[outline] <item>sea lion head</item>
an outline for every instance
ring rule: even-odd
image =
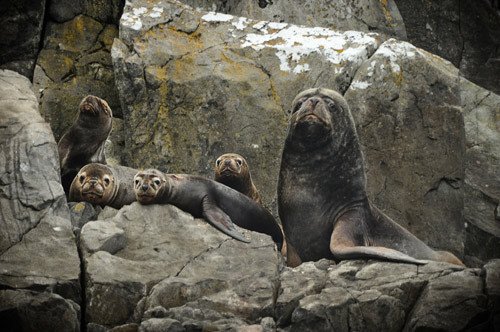
[[[118,185],[112,171],[108,166],[96,163],[91,163],[82,167],[72,182],[70,189],[70,200],[81,201],[86,201],[98,205],[104,206],[111,202],[116,192]]]
[[[241,155],[233,153],[228,153],[222,155],[218,157],[215,163],[215,181],[222,183],[236,181],[234,180],[239,179],[245,181],[249,181],[250,177],[249,168],[247,163],[245,159]]]
[[[81,102],[79,106],[79,111],[81,115],[87,116],[98,117],[100,116],[106,118],[112,118],[112,111],[108,104],[105,100],[93,95],[89,95],[84,97]]]
[[[312,150],[333,143],[338,145],[343,138],[346,124],[354,130],[354,127],[347,103],[343,97],[337,92],[332,90],[321,88],[316,88],[303,91],[296,96],[292,104],[288,136],[287,140],[298,150]]]
[[[168,184],[167,180],[165,176],[161,171],[154,169],[146,169],[148,170],[141,171],[136,174],[134,178],[134,189],[137,201],[142,204],[151,204],[157,202],[157,198],[161,197],[166,188]]]

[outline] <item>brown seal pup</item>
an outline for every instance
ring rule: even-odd
[[[216,181],[236,190],[241,193],[249,197],[259,204],[262,204],[260,195],[252,180],[250,170],[247,161],[241,155],[234,153],[226,153],[217,158],[215,165],[215,181]]]
[[[347,103],[343,97],[335,91],[320,88],[306,90],[297,95],[293,102],[287,137],[284,145],[278,184],[278,209],[287,240],[296,250],[302,261],[313,261],[323,258],[339,260],[350,259],[378,259],[414,263],[423,263],[427,260],[443,261],[463,265],[452,253],[434,251],[408,231],[370,204],[366,194],[364,164],[353,119]]]
[[[74,202],[86,201],[96,205],[105,206],[110,206],[117,209],[136,201],[133,185],[134,177],[138,170],[123,166],[112,166],[95,163],[91,163],[81,168],[76,177],[72,181],[69,193],[69,201],[76,201]]]
[[[112,112],[106,101],[96,96],[88,95],[80,102],[77,118],[71,127],[67,130],[58,143],[58,149],[60,161],[61,175],[61,179],[64,190],[67,194],[72,181],[80,168],[89,163],[98,163],[105,164],[104,144],[110,133],[112,128]]]
[[[142,204],[171,204],[191,214],[196,218],[203,218],[221,231],[238,240],[248,242],[237,230],[234,224],[246,229],[270,235],[280,249],[283,241],[282,232],[272,215],[264,208],[246,196],[233,189],[212,180],[199,176],[183,174],[166,174],[154,169],[149,169],[137,173],[134,179],[134,185],[137,201]]]

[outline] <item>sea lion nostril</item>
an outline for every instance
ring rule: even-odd
[[[142,191],[147,191],[149,187],[149,185],[145,184],[144,183],[141,187]]]

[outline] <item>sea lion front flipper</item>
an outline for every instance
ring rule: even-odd
[[[208,222],[221,231],[226,234],[242,242],[249,243],[250,241],[243,236],[237,229],[232,221],[228,215],[223,211],[206,195],[202,200],[202,212],[203,216]]]
[[[415,264],[425,264],[429,261],[417,259],[397,250],[382,246],[366,245],[368,235],[366,229],[363,224],[365,215],[358,210],[352,210],[340,217],[335,224],[330,241],[330,250],[336,260],[357,259],[374,259]]]
[[[330,249],[336,260],[361,259],[376,259],[380,260],[398,262],[416,264],[423,265],[429,262],[426,260],[422,260],[416,259],[403,253],[396,250],[384,247],[359,246],[355,246],[349,247],[338,245],[336,246],[331,244]]]

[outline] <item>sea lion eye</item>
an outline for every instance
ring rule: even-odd
[[[110,178],[106,176],[105,178],[104,176],[104,181],[106,186],[108,186],[110,183]]]
[[[300,99],[295,103],[293,110],[292,109],[292,114],[298,111],[301,107],[306,99],[305,97]]]
[[[79,179],[80,183],[83,183],[85,179],[85,175],[80,175]]]
[[[161,182],[157,177],[156,180],[155,178],[153,182],[157,185],[159,186],[161,183]]]
[[[216,160],[216,166],[218,167],[220,165],[221,161],[220,157],[219,159]]]
[[[236,164],[237,162],[238,166],[241,166],[242,164],[242,160],[240,159],[236,159]]]
[[[139,184],[139,180],[138,179],[134,179],[136,180],[134,181],[136,186],[140,185]]]

